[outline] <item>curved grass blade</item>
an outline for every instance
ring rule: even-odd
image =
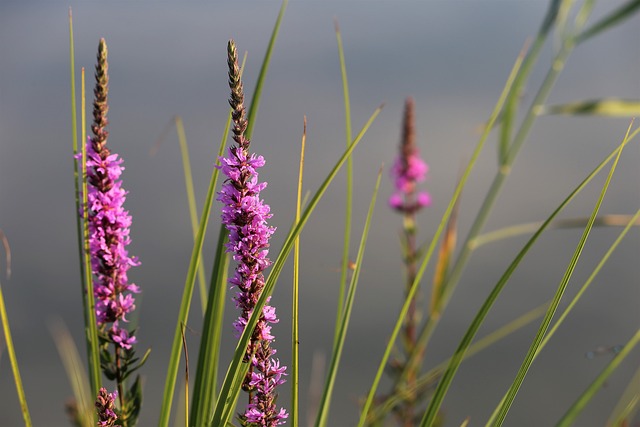
[[[299,268],[300,240],[298,235],[294,241],[293,270],[292,312],[292,348],[291,375],[292,399],[289,413],[292,427],[298,427],[299,421],[299,323]],[[305,115],[304,120],[303,133],[301,141],[301,147],[296,204],[296,214],[295,219],[297,223],[300,220],[301,210],[303,176],[305,156],[306,134],[306,127],[307,123]]]
[[[12,371],[23,418],[26,426],[31,427],[32,424],[30,415],[22,382],[14,347],[5,304],[1,282],[0,284],[0,318],[6,343],[6,347]],[[9,246],[6,238],[1,229],[0,232],[0,239],[6,249]],[[10,266],[6,269],[9,270]]]
[[[540,114],[553,114],[576,115],[595,115],[615,117],[632,117],[640,115],[640,100],[629,100],[612,98],[610,99],[601,99],[589,100],[565,104],[548,106],[541,109]]]
[[[255,125],[255,118],[257,114],[261,97],[263,85],[264,83],[270,62],[272,53],[279,31],[282,19],[284,15],[288,2],[288,0],[283,0],[280,10],[273,29],[261,67],[254,91],[251,103],[247,117],[248,125],[245,134],[248,140],[251,138],[253,129]]]
[[[379,171],[371,200],[362,235],[353,273],[351,280],[343,314],[339,323],[339,332],[334,347],[330,366],[322,396],[315,424],[316,427],[325,427],[328,421],[329,409],[339,365],[348,327],[353,305],[360,272],[372,217],[379,188],[382,174],[382,166]]]
[[[622,143],[617,150],[616,156],[601,192],[600,196],[595,205],[587,225],[569,264],[537,333],[518,372],[514,381],[508,391],[506,397],[497,413],[493,426],[501,426],[530,367],[542,342],[563,295],[571,278],[591,230],[599,209],[610,184],[613,174],[616,168],[623,149],[629,139],[629,135],[631,128],[631,124]]]
[[[482,135],[476,146],[467,166],[463,173],[446,210],[435,233],[431,243],[424,256],[422,264],[417,272],[415,280],[406,296],[405,301],[398,316],[396,323],[386,348],[370,390],[360,415],[358,427],[363,427],[366,420],[385,367],[387,364],[390,354],[407,312],[411,301],[417,291],[420,282],[432,255],[438,240],[443,231],[456,203],[469,176],[471,171],[477,160],[500,112],[524,58],[521,54],[515,62],[504,88],[485,127]],[[414,355],[418,353],[419,348],[417,344],[414,350]]]
[[[51,331],[55,345],[62,361],[74,395],[77,411],[77,421],[81,427],[91,427],[95,425],[93,421],[95,409],[93,400],[87,398],[93,395],[90,390],[90,386],[86,371],[83,365],[77,348],[68,330],[59,319],[51,324]]]
[[[577,417],[594,395],[601,390],[604,384],[607,379],[640,341],[640,329],[639,329],[621,351],[613,359],[569,409],[556,426],[559,427],[566,427],[571,426]]]
[[[564,208],[586,185],[621,149],[622,145],[615,150],[588,175],[558,207],[547,219],[533,236],[529,240],[511,263],[485,301],[464,336],[452,358],[447,369],[439,383],[432,399],[420,425],[424,427],[432,425],[439,410],[445,395],[459,366],[463,359],[465,353],[491,307],[494,303],[510,277],[529,250],[537,240],[542,233],[553,220]]]
[[[576,43],[580,43],[618,24],[624,20],[630,18],[640,7],[640,0],[630,0],[610,14],[582,32],[576,39]]]
[[[180,148],[187,196],[190,219],[194,239],[196,239],[198,227],[197,206],[195,196],[191,166],[185,131],[183,121],[180,116],[175,116],[174,120]],[[198,265],[198,279],[201,305],[203,316],[206,310],[207,292],[205,281],[205,273],[203,263],[201,259]],[[202,252],[198,255],[202,258]]]
[[[232,405],[235,401],[239,392],[243,376],[249,365],[241,362],[244,355],[252,333],[267,299],[271,294],[294,242],[308,220],[311,214],[324,194],[328,186],[335,177],[339,170],[353,151],[381,110],[381,105],[373,113],[363,128],[337,162],[311,200],[297,223],[293,225],[288,234],[268,277],[261,295],[256,303],[253,314],[248,321],[244,331],[239,340],[232,360],[227,370],[221,391],[217,401],[212,422],[214,426],[223,425],[229,421],[232,410]]]
[[[3,330],[7,347],[7,351],[14,378],[14,381],[24,421],[26,427],[31,427],[32,425],[31,419],[21,378],[13,344],[7,313],[2,290],[2,286],[0,282],[0,318],[2,321]]]
[[[346,179],[345,188],[346,192],[345,209],[345,224],[343,242],[343,251],[341,263],[341,272],[339,288],[339,295],[336,314],[336,318],[334,334],[334,348],[337,342],[339,331],[339,326],[343,313],[345,298],[347,277],[349,270],[349,257],[351,234],[351,225],[353,198],[353,162],[350,156],[347,161],[346,170]],[[349,146],[352,140],[352,128],[349,91],[343,43],[337,19],[334,19],[334,25],[337,41],[343,91],[345,118],[345,125],[346,145]]]

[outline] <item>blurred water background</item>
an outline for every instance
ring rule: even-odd
[[[232,36],[248,58],[244,79],[247,94],[251,94],[279,6],[275,1],[193,3],[0,1],[0,226],[11,241],[13,276],[2,282],[34,426],[68,426],[62,404],[72,394],[48,326],[61,318],[79,343],[83,336],[72,173],[67,12],[73,7],[77,70],[86,66],[88,95],[93,84],[92,74],[99,37],[105,37],[109,48],[110,78],[109,147],[125,159],[124,185],[130,192],[126,205],[133,217],[131,254],[138,255],[143,265],[129,275],[144,291],[138,297],[139,349],[153,348],[145,369],[145,399],[140,426],[156,424],[169,353],[192,244],[177,138],[171,129],[155,157],[148,154],[176,113],[184,118],[198,200],[202,204],[227,112],[226,42]],[[546,1],[374,1],[291,1],[275,49],[251,146],[268,161],[261,175],[270,184],[263,194],[274,214],[271,224],[279,228],[272,245],[273,259],[292,220],[303,114],[308,117],[305,189],[314,191],[345,147],[344,124],[339,64],[332,19],[336,16],[342,29],[350,84],[354,135],[381,101],[387,105],[355,153],[354,254],[378,168],[393,162],[399,140],[403,99],[410,94],[416,99],[418,144],[431,169],[426,189],[432,193],[435,205],[419,215],[420,240],[431,237],[449,200],[462,164],[467,161],[525,39],[535,34],[546,10]],[[598,347],[624,344],[638,326],[639,233],[632,232],[531,370],[506,421],[511,426],[551,426],[611,358],[609,354],[590,359],[584,355]],[[558,117],[540,117],[485,229],[544,219],[588,172],[622,139],[629,119]],[[341,427],[356,424],[358,398],[368,390],[401,303],[403,282],[398,240],[402,219],[384,204],[392,188],[385,172],[338,381],[329,425]],[[344,189],[343,173],[327,194],[302,235],[301,294],[301,383],[302,421],[308,415],[312,357],[328,356],[331,344],[342,246]],[[640,20],[639,16],[575,49],[551,96],[551,104],[609,96],[640,98]],[[447,426],[458,426],[467,415],[475,426],[485,421],[513,379],[538,325],[534,323],[463,364],[443,405]],[[582,231],[548,231],[516,273],[480,332],[480,337],[552,297]],[[428,351],[425,364],[432,367],[452,353],[481,303],[527,237],[519,237],[490,245],[475,253]],[[634,213],[639,204],[640,153],[635,142],[625,153],[601,212],[605,214]],[[637,350],[609,380],[580,419],[580,426],[602,426],[637,366]],[[491,139],[462,198],[459,235],[464,236],[495,172],[495,142]],[[272,299],[282,320],[275,328],[279,358],[290,361],[290,268],[284,271]],[[611,229],[595,229],[567,293],[572,295],[619,232]],[[16,426],[22,423],[7,356],[0,354],[0,426]],[[588,216],[600,190],[604,174],[568,208],[562,217]],[[522,102],[529,103],[550,63],[553,45],[547,45]],[[189,348],[194,361],[200,332],[200,310],[197,298],[191,308]],[[229,362],[233,348],[230,308],[221,363]],[[219,223],[216,211],[205,246],[205,258],[210,261]],[[621,0],[597,2],[594,19],[613,9]],[[432,270],[425,276],[422,302],[426,306]],[[289,386],[282,388],[280,404],[288,406]]]

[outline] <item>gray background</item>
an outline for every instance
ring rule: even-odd
[[[270,183],[263,196],[275,215],[270,223],[278,228],[271,248],[274,257],[292,220],[303,114],[309,118],[305,189],[315,190],[345,145],[340,72],[332,19],[337,16],[342,29],[351,89],[354,135],[381,101],[387,105],[354,155],[355,183],[353,257],[378,167],[393,162],[399,138],[403,98],[415,96],[420,148],[431,169],[427,185],[435,204],[419,216],[420,236],[424,241],[434,233],[463,163],[467,160],[524,40],[537,32],[547,1],[361,2],[292,1],[286,13],[267,80],[251,146],[268,160],[261,177]],[[184,117],[198,199],[201,207],[227,111],[226,40],[234,36],[241,52],[249,51],[244,81],[250,95],[279,6],[273,1],[243,3],[73,3],[77,69],[86,66],[89,89],[98,39],[105,36],[110,51],[110,147],[125,159],[124,187],[130,191],[126,205],[133,217],[131,254],[138,255],[143,264],[129,275],[144,291],[138,296],[139,350],[152,346],[152,355],[144,370],[146,396],[140,425],[156,424],[173,331],[192,244],[177,139],[171,130],[155,158],[148,154],[175,113]],[[47,325],[61,318],[79,342],[82,328],[74,212],[71,142],[67,16],[68,3],[43,2],[0,2],[0,225],[11,242],[14,276],[2,282],[26,391],[35,426],[65,426],[63,402],[72,394]],[[623,344],[638,328],[638,231],[633,231],[529,373],[506,422],[513,426],[551,426],[610,359],[609,354],[589,361],[584,353],[601,345]],[[584,176],[621,140],[629,119],[541,117],[521,154],[486,229],[544,219]],[[357,399],[367,392],[402,300],[402,274],[397,238],[402,219],[385,206],[392,187],[385,173],[334,398],[330,426],[349,426],[357,422]],[[339,175],[302,235],[301,298],[301,380],[303,421],[307,413],[312,356],[329,354],[332,334],[343,232],[344,175]],[[640,19],[636,18],[576,49],[549,100],[554,103],[607,96],[640,97]],[[463,364],[443,406],[448,426],[458,426],[468,414],[474,426],[483,424],[514,377],[537,326],[533,324]],[[518,270],[479,334],[486,334],[551,297],[580,235],[579,229],[547,232]],[[427,353],[426,366],[433,366],[452,353],[484,298],[526,239],[522,237],[490,245],[474,255]],[[626,151],[601,213],[632,213],[638,208],[639,149],[635,143]],[[618,369],[581,417],[578,426],[602,426],[638,364],[638,351]],[[460,234],[464,236],[495,171],[495,142],[492,137],[465,191],[461,207]],[[282,320],[275,328],[280,359],[290,361],[290,270],[285,269],[272,299]],[[0,426],[16,426],[22,423],[8,360],[4,352],[0,361]],[[617,234],[618,229],[596,229],[567,292],[573,294]],[[600,177],[567,209],[563,217],[588,216],[599,191]],[[529,103],[550,62],[552,48],[547,45],[524,99]],[[200,329],[199,302],[195,299],[190,322],[189,348],[195,356]],[[231,323],[234,314],[230,310],[221,360],[226,364],[232,352]],[[213,231],[204,245],[208,271],[216,237]],[[601,16],[621,1],[605,1],[596,6],[594,17]],[[280,403],[288,407],[289,384],[282,389]],[[214,213],[209,230],[218,230],[218,214]],[[434,272],[425,274],[425,290]]]

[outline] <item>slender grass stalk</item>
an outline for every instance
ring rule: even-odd
[[[623,348],[613,359],[569,409],[562,418],[556,425],[558,427],[567,427],[572,425],[579,414],[598,391],[601,390],[604,384],[607,379],[640,341],[640,328]]]
[[[483,133],[455,190],[453,195],[430,244],[424,256],[423,261],[416,274],[415,280],[406,296],[390,338],[363,407],[361,411],[358,427],[362,427],[365,423],[385,367],[388,361],[390,354],[407,312],[411,301],[417,291],[420,282],[433,253],[438,240],[443,232],[456,203],[482,150],[490,132],[503,106],[508,93],[522,63],[524,55],[522,51],[512,69],[502,92],[486,125]],[[418,349],[417,345],[414,355]]]
[[[14,347],[4,299],[1,282],[0,285],[0,318],[6,343],[6,347],[12,371],[14,378],[14,382],[24,421],[26,427],[31,427],[32,423],[22,382]],[[8,247],[8,243],[4,234],[0,229],[0,237],[6,249]],[[8,262],[7,270],[10,271],[10,265]]]
[[[190,218],[194,240],[196,238],[198,229],[198,223],[197,206],[196,202],[188,148],[183,121],[180,116],[175,116],[174,121],[178,138],[182,161]],[[201,304],[203,316],[205,314],[207,301],[207,291],[205,281],[205,273],[203,263],[201,259],[198,265],[198,280]],[[202,252],[198,255],[202,258]]]
[[[339,331],[339,326],[343,313],[345,298],[347,277],[350,269],[350,261],[349,256],[350,248],[352,216],[353,196],[353,162],[350,156],[347,161],[346,170],[346,179],[345,188],[346,192],[345,209],[345,222],[343,242],[343,251],[341,263],[341,274],[340,279],[334,336],[334,348],[337,342]],[[346,145],[348,147],[352,140],[352,128],[349,89],[343,43],[337,19],[334,19],[334,25],[336,36],[339,56],[343,94],[345,117],[345,127]]]
[[[638,210],[635,215],[631,217],[626,226],[602,258],[578,292],[575,295],[549,331],[545,335],[534,357],[534,361],[558,329],[583,295],[592,282],[631,228],[640,217],[640,210]],[[495,420],[499,409],[506,398],[506,393],[485,425],[490,426]]]
[[[236,400],[242,380],[249,365],[241,363],[249,343],[250,336],[257,323],[260,313],[273,289],[296,238],[303,229],[311,214],[324,194],[328,186],[335,177],[339,170],[356,147],[381,110],[381,105],[374,112],[347,150],[342,155],[321,185],[303,212],[299,221],[292,226],[273,265],[261,295],[256,303],[253,314],[249,319],[243,333],[239,339],[233,358],[227,370],[221,391],[217,400],[212,422],[213,426],[223,425],[229,421],[232,410],[231,404]]]
[[[564,275],[544,318],[525,358],[518,372],[496,417],[494,424],[496,426],[501,426],[516,395],[533,361],[556,311],[565,292],[587,240],[600,207],[603,201],[616,168],[624,147],[628,141],[629,134],[631,129],[630,125],[624,140],[611,167],[609,174],[602,189],[600,196],[595,205],[591,216],[578,245]]]
[[[72,13],[69,8],[69,28],[71,111],[72,133],[72,147],[74,170],[75,206],[76,212],[83,212],[83,220],[76,214],[76,225],[79,259],[81,292],[83,304],[83,311],[86,339],[86,348],[89,365],[89,375],[91,387],[94,396],[98,395],[101,379],[96,320],[94,308],[90,263],[87,252],[88,242],[86,198],[87,193],[86,184],[86,157],[84,139],[82,139],[82,166],[79,172],[77,157],[78,153],[77,126],[77,115],[75,71],[75,61]],[[84,79],[84,70],[83,68],[81,87],[82,92],[81,99],[82,104],[81,113],[83,118],[82,127],[82,138],[85,138],[85,121],[84,116],[85,112]],[[82,193],[79,184],[82,179]],[[82,205],[80,201],[81,193],[83,198]]]
[[[298,235],[295,240],[294,244],[293,265],[293,281],[292,304],[292,340],[291,383],[292,391],[290,412],[289,413],[292,427],[298,427],[299,423],[299,272],[300,240]],[[296,203],[296,214],[295,219],[297,223],[300,220],[302,196],[303,174],[304,169],[307,119],[305,115],[301,144],[301,148]]]
[[[88,208],[87,156],[86,144],[83,143],[81,151],[82,195],[82,213],[84,252],[83,259],[86,289],[84,297],[86,298],[87,304],[84,308],[90,323],[86,326],[86,333],[88,337],[87,344],[91,347],[91,351],[89,361],[89,377],[93,392],[92,396],[98,396],[101,385],[101,370],[100,357],[98,347],[99,342],[98,338],[97,321],[95,306],[94,284],[92,274],[89,241]],[[81,133],[82,141],[87,141],[86,128],[86,101],[85,70],[82,66],[81,73]]]
[[[343,315],[340,321],[340,325],[338,339],[334,347],[330,366],[322,396],[317,418],[316,417],[315,427],[323,427],[327,425],[330,405],[336,378],[348,327],[351,315],[366,245],[373,213],[382,175],[382,166],[379,171],[371,200],[362,235],[353,273],[345,303],[345,307]]]

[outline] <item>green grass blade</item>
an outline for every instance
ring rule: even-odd
[[[62,361],[74,395],[77,411],[77,420],[82,427],[91,427],[95,425],[93,421],[95,409],[94,400],[89,398],[93,395],[91,394],[89,380],[76,346],[68,330],[59,319],[51,325],[51,331],[55,345]]]
[[[578,44],[604,31],[617,25],[626,19],[630,18],[640,7],[640,0],[630,0],[610,14],[579,34],[579,36],[575,39]]]
[[[228,266],[230,261],[224,247],[226,240],[226,231],[224,225],[220,224],[214,259],[210,288],[203,324],[203,331],[200,345],[192,398],[191,413],[191,425],[206,425],[211,415],[211,409],[216,398],[218,364],[220,355],[219,350],[221,340],[223,319],[226,295]],[[219,146],[216,159],[223,156],[232,118],[230,109]],[[218,169],[214,169],[210,185],[213,189],[217,188]],[[220,163],[216,160],[216,164]]]
[[[406,396],[415,395],[419,390],[427,388],[430,385],[435,385],[437,381],[449,364],[451,357],[440,363],[416,380],[413,386],[398,390],[393,394],[389,396],[371,412],[367,422],[370,423],[374,420],[380,420],[396,406],[404,400]],[[492,345],[529,324],[543,315],[549,303],[545,303],[527,312],[505,325],[474,342],[469,348],[463,357],[463,361],[488,348]]]
[[[180,116],[175,116],[174,120],[180,148],[187,196],[190,219],[194,239],[196,238],[198,229],[197,206],[195,196],[189,153],[183,121]],[[202,312],[204,314],[206,309],[207,293],[205,282],[205,273],[203,263],[201,259],[198,265],[198,279]],[[198,256],[202,257],[201,252]]]
[[[629,231],[633,225],[637,225],[637,222],[640,217],[640,210],[638,210],[635,215],[630,216],[626,226],[602,258],[596,267],[580,289],[573,298],[553,326],[545,336],[536,353],[534,360],[544,348],[579,300],[618,246]],[[506,398],[506,394],[493,412],[486,425],[489,426],[493,423],[497,415],[497,412]]]
[[[31,427],[32,423],[20,374],[8,320],[1,282],[0,285],[0,319],[2,326],[6,344],[7,351],[12,371],[23,418],[26,426]],[[0,230],[0,238],[6,253],[6,261],[7,277],[9,277],[11,269],[10,254],[10,249],[8,241],[2,230]]]
[[[294,241],[293,268],[292,312],[292,354],[290,376],[292,390],[290,411],[289,412],[292,427],[298,427],[299,423],[299,272],[300,240],[298,235]],[[302,197],[303,175],[304,169],[306,138],[306,117],[304,117],[304,122],[303,133],[301,141],[301,148],[296,203],[296,214],[295,218],[296,222],[300,221]]]
[[[346,179],[345,188],[346,192],[345,209],[345,224],[343,242],[343,251],[341,263],[341,273],[339,287],[334,336],[334,347],[338,339],[340,319],[343,315],[347,279],[350,261],[349,258],[351,234],[351,225],[353,198],[353,162],[351,157],[348,158],[346,168]],[[338,48],[343,92],[345,119],[345,133],[347,146],[352,142],[352,128],[349,91],[343,43],[337,20],[335,20],[334,24]]]
[[[205,200],[197,234],[195,240],[185,283],[177,322],[172,345],[172,350],[168,368],[159,423],[160,427],[168,427],[171,409],[182,349],[182,325],[187,324],[188,317],[195,281],[196,271],[200,261],[200,256],[207,227],[215,192],[219,170],[214,167]]]
[[[640,368],[639,366],[635,373],[631,378],[628,385],[624,391],[621,397],[606,423],[607,426],[616,427],[622,427],[624,422],[633,419],[639,408],[640,402]]]
[[[1,283],[0,286],[0,317],[2,321],[3,330],[7,347],[7,350],[17,392],[24,421],[26,427],[31,427],[32,423],[21,378],[13,344],[4,298]]]
[[[635,100],[613,99],[598,99],[545,107],[541,110],[540,114],[553,114],[576,115],[594,115],[614,117],[634,117],[640,115],[640,100]]]
[[[384,370],[410,304],[417,290],[422,277],[430,260],[431,256],[457,202],[463,189],[491,131],[496,120],[503,106],[510,89],[523,61],[523,57],[519,56],[512,69],[503,90],[485,127],[482,135],[476,146],[467,166],[463,173],[446,210],[435,233],[431,243],[424,256],[422,264],[417,272],[415,280],[407,294],[381,361],[361,413],[358,427],[363,427],[366,420]],[[417,355],[418,345],[413,353]]]
[[[292,227],[277,258],[273,264],[272,269],[266,281],[265,286],[244,331],[239,340],[232,360],[227,370],[220,395],[217,400],[212,422],[213,426],[223,425],[228,422],[232,410],[231,406],[238,394],[243,374],[248,369],[248,365],[241,362],[249,342],[250,338],[267,299],[271,294],[295,240],[305,225],[313,211],[324,194],[327,188],[360,141],[381,110],[382,106],[376,109],[363,128],[337,162],[309,203],[298,222]]]
[[[535,232],[543,222],[530,222],[506,227],[482,234],[469,243],[473,251],[476,250],[481,246],[502,240],[519,236],[525,234],[529,234]],[[623,227],[627,225],[632,216],[628,215],[603,215],[597,217],[593,225],[595,227]],[[588,218],[571,218],[567,219],[560,219],[549,225],[548,229],[555,229],[584,228],[588,221]],[[635,226],[640,226],[640,221],[636,220],[630,225]]]
[[[597,392],[601,390],[604,384],[607,379],[640,341],[640,329],[639,329],[621,351],[613,359],[569,409],[556,426],[559,427],[566,427],[571,426],[580,413]]]
[[[372,217],[379,188],[382,174],[382,168],[380,168],[366,219],[363,231],[352,277],[345,303],[343,315],[339,323],[339,333],[334,347],[330,366],[322,396],[315,425],[317,427],[323,427],[327,426],[330,405],[336,378],[344,344],[352,310],[357,286]]]
[[[589,235],[598,212],[608,188],[622,152],[622,150],[628,141],[629,133],[631,128],[630,126],[625,138],[617,151],[616,157],[612,165],[603,188],[590,217],[590,219],[576,248],[573,255],[544,318],[524,360],[497,414],[495,421],[493,425],[498,427],[502,425],[520,387],[531,365],[542,342],[563,295],[568,285]]]
[[[255,125],[255,120],[258,110],[263,86],[271,59],[272,53],[279,31],[282,19],[284,15],[288,2],[288,0],[283,0],[278,16],[275,23],[265,55],[263,60],[254,91],[250,107],[247,116],[248,125],[245,133],[246,139],[251,139],[253,129]]]
[[[547,219],[525,245],[512,262],[502,276],[483,304],[464,336],[451,360],[447,369],[439,383],[437,388],[421,423],[423,427],[432,425],[439,410],[445,395],[468,348],[486,316],[510,277],[529,250],[537,240],[542,233],[553,220],[564,208],[586,185],[619,151],[619,147],[613,152],[589,174],[585,180],[576,187],[573,191],[556,209]]]

